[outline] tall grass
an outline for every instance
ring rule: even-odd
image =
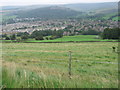
[[[29,43],[31,44],[25,43],[3,43],[4,47],[3,48],[3,72],[2,70],[3,76],[2,74],[3,82],[3,86],[9,88],[117,88],[118,86],[118,69],[117,54],[111,51],[113,46],[117,47],[117,43],[115,42],[99,42],[89,43],[85,42],[83,43],[54,43],[49,44],[49,43],[45,44],[39,43]],[[72,74],[71,78],[69,78],[68,71],[68,59],[69,61],[68,52],[70,49],[72,52]]]

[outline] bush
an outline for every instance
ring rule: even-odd
[[[35,39],[36,40],[44,40],[43,36],[41,34],[40,36],[36,36]]]
[[[15,40],[16,38],[15,34],[11,35],[10,38],[11,40]]]
[[[24,35],[20,37],[22,38],[20,39],[25,40],[29,38],[27,35]]]
[[[47,40],[49,40],[49,38],[47,37],[44,38]]]
[[[5,38],[7,37],[7,34],[3,34],[2,37]]]
[[[52,36],[51,35],[50,40],[53,40],[58,38],[60,38],[56,36]]]
[[[17,36],[22,36],[23,34],[23,32],[19,32],[18,34],[17,32]]]
[[[10,40],[10,37],[6,36],[5,40]]]
[[[18,31],[17,36],[21,36],[26,35],[24,36],[29,36],[29,33],[25,32],[19,32]]]
[[[96,35],[100,34],[100,32],[93,30],[89,30],[87,31],[83,31],[82,34],[85,35]]]

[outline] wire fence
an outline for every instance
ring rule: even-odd
[[[47,55],[46,57],[41,59],[42,60],[34,60],[34,59],[23,61],[25,62],[18,62],[18,61],[15,63],[21,64],[25,64],[25,65],[29,64],[29,63],[34,65],[39,64],[46,64],[46,68],[47,66],[47,64],[54,64],[64,66],[62,65],[67,66],[69,74],[70,76],[71,74],[71,68],[72,70],[77,63],[77,65],[81,65],[94,64],[92,66],[95,64],[106,64],[115,65],[119,65],[120,63],[116,61],[117,62],[112,62],[110,61],[106,62],[108,61],[104,59],[104,61],[98,61],[94,60],[94,61],[89,60],[89,57],[88,59],[84,58],[86,59],[82,58],[80,61],[80,58],[74,56],[77,55],[75,54],[80,55],[78,54],[82,52],[77,52],[73,51],[73,52],[68,51],[70,52],[65,51],[61,53],[66,53],[66,56],[65,57],[57,58],[47,58]],[[60,53],[55,51],[52,51],[52,53],[58,53],[59,56],[59,53],[62,57],[63,54]],[[1,53],[4,55],[5,53],[7,56],[7,53],[5,52]],[[39,52],[45,52],[43,51],[38,51],[37,54],[39,54]],[[33,51],[31,52],[36,52],[31,50],[30,52]],[[16,51],[14,52],[19,52],[20,51]],[[27,52],[29,51],[27,50],[26,50]],[[114,69],[117,70],[119,69]],[[13,52],[15,51],[11,51]],[[47,53],[46,51],[45,53]],[[11,53],[10,55],[12,55]],[[27,56],[26,54],[25,56]]]
[[[64,64],[68,64],[68,61],[67,60],[63,59],[52,59],[53,60],[55,61],[28,61],[26,62],[39,63],[53,63]],[[86,63],[99,63],[112,64],[120,64],[120,63],[114,62],[104,62],[92,61],[86,61],[76,60],[72,60],[72,62],[75,62],[80,64],[81,62]],[[52,60],[50,59],[48,59],[48,60]],[[65,60],[66,62],[63,61]],[[63,62],[58,62],[61,61]]]

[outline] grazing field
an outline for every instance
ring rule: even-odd
[[[109,14],[103,17],[103,19],[107,20],[111,18],[113,21],[118,21],[119,17],[117,15],[119,14],[115,13],[113,14]],[[113,18],[113,16],[114,16],[114,17]]]
[[[114,17],[112,20],[116,21],[120,20],[120,17]]]
[[[21,41],[22,42],[32,43],[45,42],[80,42],[84,41],[82,42],[95,41],[106,41],[104,42],[109,41],[116,41],[118,40],[106,39],[102,39],[97,35],[76,35],[74,36],[63,36],[62,38],[58,38],[53,40],[45,40],[47,39],[41,40],[29,39]],[[11,40],[0,40],[3,42],[11,42]],[[12,40],[14,42],[17,40]],[[48,38],[50,37],[49,35]],[[45,37],[44,36],[44,38],[45,38]]]
[[[117,53],[113,52],[112,49],[113,46],[117,47],[118,46],[117,42],[83,42],[81,43],[3,43],[3,61],[2,66],[3,64],[3,71],[2,69],[3,77],[2,75],[3,81],[3,87],[12,88],[64,88],[117,88],[118,86],[118,68]],[[68,53],[71,49],[72,53],[72,73],[71,77],[69,77],[68,72],[68,63],[69,57]]]

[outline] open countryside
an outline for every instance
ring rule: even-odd
[[[118,57],[120,53],[120,48],[119,44],[120,38],[120,29],[118,26],[119,22],[118,7],[118,2],[104,2],[102,3],[84,3],[52,5],[39,5],[17,6],[4,6],[0,7],[0,15],[2,15],[2,19],[0,16],[0,42],[1,46],[0,48],[2,55],[0,64],[0,72],[1,70],[0,76],[2,77],[0,83],[1,83],[0,88],[4,89],[11,88],[49,88],[94,88],[118,88],[119,82],[118,78],[119,74],[118,65],[119,67]]]

